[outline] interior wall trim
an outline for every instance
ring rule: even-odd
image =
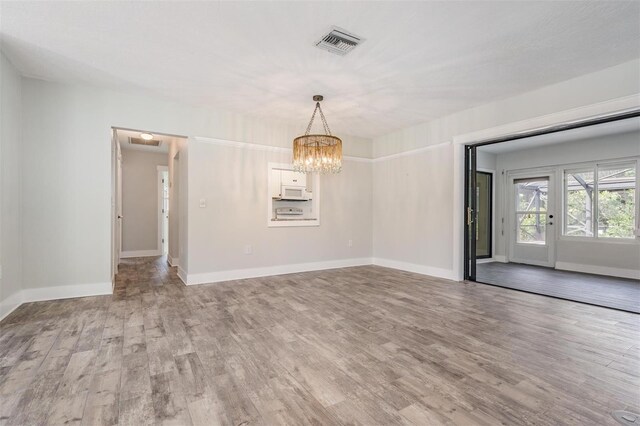
[[[167,255],[167,260],[170,266],[173,267],[179,266],[179,258],[174,258],[169,255]]]
[[[403,157],[409,156],[413,156],[421,153],[451,145],[452,141],[447,141],[445,142],[439,143],[415,149],[378,157],[371,160],[373,163],[381,162]]]
[[[455,280],[455,275],[453,270],[418,264],[382,258],[374,258],[372,259],[374,265],[415,273],[448,280]]]
[[[162,255],[162,254],[161,250],[153,249],[155,250],[143,250],[129,251],[125,251],[121,252],[121,258],[145,257],[158,256]]]
[[[317,262],[279,265],[254,268],[240,269],[193,274],[187,275],[187,285],[194,285],[253,278],[289,274],[294,273],[307,272],[348,267],[368,265],[372,264],[372,258],[353,258],[349,259],[341,259]]]
[[[272,152],[279,153],[292,154],[292,149],[290,148],[273,146],[246,142],[232,141],[206,137],[197,136],[192,138],[195,141],[204,143],[241,149],[247,149],[251,150]],[[372,162],[372,159],[364,157],[348,156],[343,156],[343,160],[368,163]]]
[[[6,298],[0,302],[0,321],[2,320],[10,314],[23,303],[23,291],[19,290]]]
[[[640,280],[640,270],[626,269],[601,266],[580,264],[568,262],[561,262],[557,261],[556,264],[555,269],[569,271],[608,276],[631,279]]]
[[[112,282],[106,282],[102,283],[95,283],[75,285],[67,285],[50,287],[32,288],[24,289],[15,293],[8,298],[0,302],[0,320],[7,316],[21,305],[25,303],[54,300],[105,295],[113,295]]]

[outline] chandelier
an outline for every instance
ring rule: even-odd
[[[341,171],[342,165],[342,142],[340,138],[332,136],[329,128],[319,103],[324,99],[322,95],[316,95],[312,97],[316,105],[307,128],[305,134],[294,139],[293,144],[293,167],[295,171],[306,173],[314,172],[327,173],[337,173]],[[310,134],[313,122],[318,110],[323,124],[325,134]]]

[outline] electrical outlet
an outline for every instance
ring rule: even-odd
[[[348,240],[348,247],[352,247],[353,245],[353,240],[349,239],[351,240]]]
[[[250,245],[246,245],[244,248],[244,253],[245,255],[249,255],[252,254],[252,246]]]
[[[199,207],[202,208],[206,208],[206,200],[205,198],[201,198],[199,201]]]

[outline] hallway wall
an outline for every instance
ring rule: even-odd
[[[158,174],[157,166],[168,166],[168,157],[166,153],[158,153],[138,151],[126,148],[122,153],[122,208],[123,212],[122,227],[122,257],[134,257],[161,254],[161,247],[158,247]]]
[[[22,85],[20,75],[4,54],[0,53],[0,319],[17,306],[22,301],[22,253],[21,249],[22,239],[21,187],[20,189],[22,151],[21,147],[22,117],[21,105],[22,101]]]

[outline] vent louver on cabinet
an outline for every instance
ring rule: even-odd
[[[362,38],[337,27],[332,27],[331,31],[314,44],[319,48],[341,56],[345,55],[365,40]]]
[[[145,140],[141,138],[139,138],[129,137],[129,143],[133,145],[138,145],[151,146],[158,147],[162,141],[153,139],[149,140]]]

